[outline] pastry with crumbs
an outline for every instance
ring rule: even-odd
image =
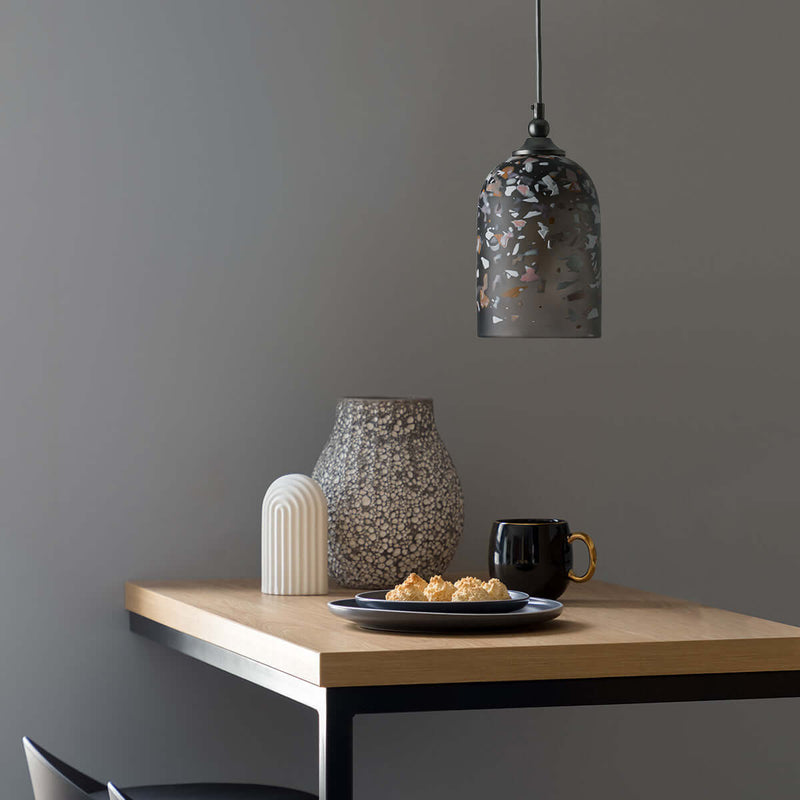
[[[385,599],[391,601],[426,601],[426,597],[422,590],[417,585],[403,583],[398,585],[392,590],[386,593]]]
[[[479,578],[471,576],[467,576],[455,581],[455,589],[458,590],[464,587],[468,586],[472,586],[483,587],[483,581]]]
[[[465,584],[455,590],[451,600],[455,602],[472,602],[489,601],[492,599],[487,590],[481,584]]]
[[[434,575],[428,583],[416,573],[412,573],[401,583],[385,594],[385,599],[390,601],[433,602],[469,602],[509,600],[511,598],[505,584],[495,578],[485,582],[475,576],[466,576],[453,583],[444,579],[441,575]]]
[[[496,578],[492,578],[487,582],[483,583],[483,587],[488,593],[492,600],[507,600],[511,599],[506,585]]]
[[[439,574],[431,578],[424,593],[427,600],[431,602],[446,602],[451,600],[455,589],[454,585],[449,581],[443,579]]]
[[[411,573],[403,582],[401,585],[407,586],[412,585],[417,587],[423,592],[425,591],[429,583],[416,573]]]

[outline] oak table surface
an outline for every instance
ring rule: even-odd
[[[800,670],[800,628],[598,581],[570,587],[563,598],[564,612],[557,620],[525,632],[433,635],[366,631],[330,613],[326,605],[330,600],[353,596],[355,590],[333,590],[326,596],[274,596],[261,594],[258,580],[208,580],[204,581],[130,582],[126,584],[126,608],[131,612],[319,686],[330,687],[533,680]]]

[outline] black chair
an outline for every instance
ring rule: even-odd
[[[35,800],[108,800],[110,794],[116,800],[208,800],[317,800],[316,796],[300,791],[278,787],[254,784],[228,784],[220,783],[159,785],[128,787],[123,792],[111,785],[107,786],[82,773],[54,756],[26,737],[23,742],[33,789]]]

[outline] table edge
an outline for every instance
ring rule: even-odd
[[[164,595],[140,583],[125,581],[125,610],[178,631],[223,648],[243,657],[248,658],[320,687],[320,653],[273,635],[250,627],[231,619]]]

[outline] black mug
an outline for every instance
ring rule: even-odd
[[[489,549],[489,573],[512,589],[523,591],[533,596],[554,599],[563,594],[570,580],[581,583],[590,580],[596,569],[596,550],[592,540],[586,533],[576,532],[571,534],[567,521],[556,519],[511,519],[496,521],[493,525]],[[571,543],[575,540],[581,540],[587,545],[590,558],[589,568],[584,575],[576,576],[572,569],[573,560]]]

